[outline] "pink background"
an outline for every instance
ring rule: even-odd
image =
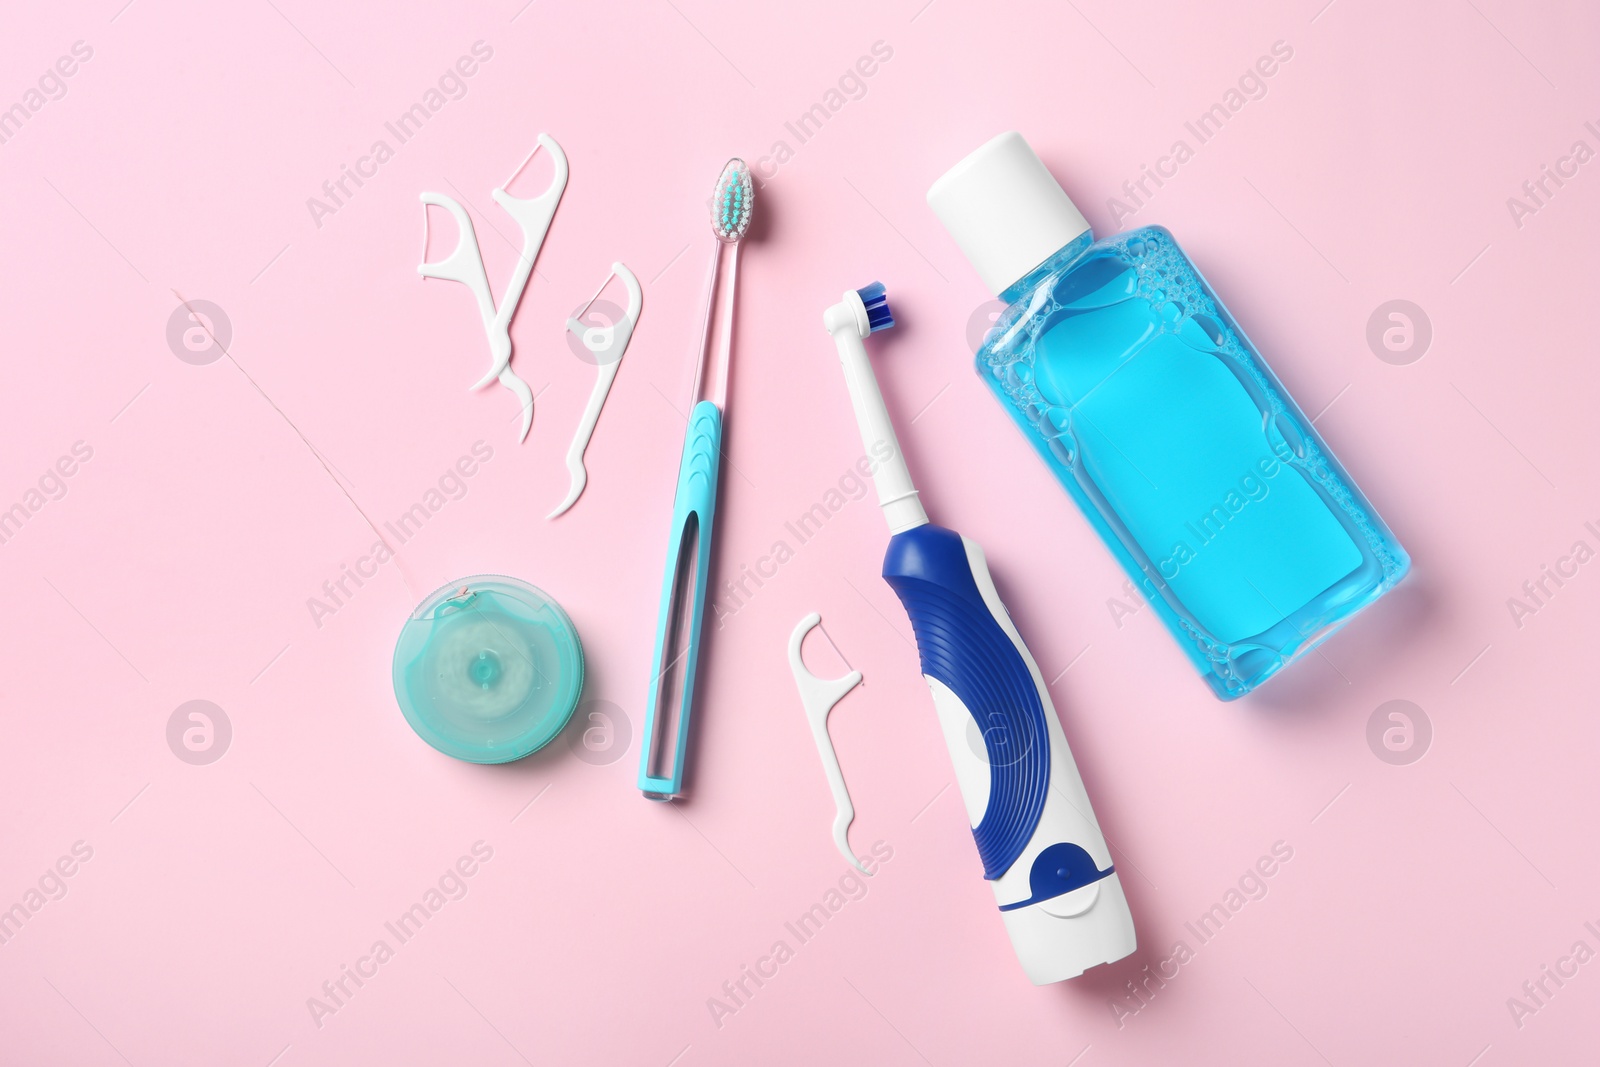
[[[1180,4],[821,3],[788,9],[698,0],[370,5],[108,0],[17,9],[0,40],[0,108],[82,40],[94,53],[0,150],[0,282],[8,386],[0,396],[0,508],[19,502],[78,440],[94,453],[0,550],[7,743],[0,754],[0,909],[21,901],[75,841],[93,854],[0,950],[0,1037],[8,1064],[578,1063],[1507,1064],[1590,1060],[1600,1029],[1600,963],[1590,962],[1517,1019],[1506,1002],[1600,928],[1592,664],[1600,564],[1587,564],[1519,627],[1506,602],[1600,523],[1593,319],[1600,162],[1590,162],[1518,227],[1506,200],[1594,131],[1600,16],[1579,2]],[[1129,221],[1172,227],[1415,559],[1404,587],[1262,692],[1230,706],[1215,702],[1148,608],[1127,615],[1122,574],[973,373],[965,334],[987,294],[922,200],[943,169],[1003,128],[1024,131],[1102,234],[1116,230],[1108,201],[1278,41],[1294,58]],[[1142,947],[1135,958],[1054,988],[1027,984],[983,883],[901,610],[876,574],[887,534],[871,502],[851,502],[800,547],[783,528],[835,485],[861,452],[821,309],[874,277],[888,284],[901,328],[876,347],[881,378],[931,513],[980,542],[1047,678],[1130,895]],[[711,637],[689,802],[675,810],[641,801],[634,786],[662,559],[709,238],[703,205],[726,156],[768,157],[779,139],[794,152],[758,191],[760,225],[744,259],[718,552],[724,578],[790,539],[796,555]],[[399,624],[434,586],[478,571],[518,575],[556,596],[582,631],[592,698],[631,728],[599,764],[577,759],[578,728],[520,765],[470,767],[426,748],[398,714],[388,672]],[[517,229],[488,198],[545,130],[565,145],[572,177],[515,325],[516,367],[540,394],[532,436],[519,447],[508,393],[465,390],[487,365],[484,337],[465,291],[416,279],[423,189],[467,199],[499,294]],[[790,628],[810,609],[867,683],[836,709],[832,731],[859,810],[852,841],[894,850],[868,889],[803,946],[784,930],[846,873],[827,833],[832,808],[783,655]],[[567,488],[562,456],[594,378],[561,331],[617,258],[645,283],[645,311],[589,452],[590,488],[567,517],[542,519]],[[366,553],[378,522],[403,514],[479,439],[494,457],[350,600],[316,626],[306,600]],[[360,957],[477,840],[494,850],[466,887],[319,1027],[306,1002]],[[320,228],[306,206],[480,39],[494,56]],[[1364,338],[1373,309],[1396,297],[1421,305],[1435,333],[1425,357],[1402,367],[1378,360]],[[228,356],[202,366],[178,360],[165,337],[180,297],[220,305],[233,329]],[[1424,759],[1394,767],[1368,748],[1368,717],[1397,698],[1423,708],[1434,734]],[[224,708],[233,736],[223,759],[193,767],[168,748],[168,718],[195,698]],[[1279,841],[1294,854],[1208,944],[1186,930]],[[785,129],[880,40],[893,54],[806,144]],[[707,1003],[782,937],[796,954],[733,1014],[715,1021]],[[1194,956],[1141,1007],[1124,985],[1183,940]],[[807,649],[818,674],[845,670],[820,641]]]

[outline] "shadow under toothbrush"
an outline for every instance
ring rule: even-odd
[[[763,184],[751,172],[754,181],[753,204],[749,226],[740,241],[740,245],[763,244],[772,238],[774,222],[779,213],[771,209],[774,200],[782,201],[774,194],[774,184],[770,182]]]

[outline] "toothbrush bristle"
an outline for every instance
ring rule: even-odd
[[[866,309],[869,325],[869,332],[876,332],[893,327],[895,323],[887,301],[886,290],[882,283],[874,282],[856,291]]]
[[[751,223],[753,204],[753,185],[750,168],[742,159],[734,158],[726,164],[716,184],[711,207],[712,226],[716,237],[723,242],[738,242],[746,233]]]

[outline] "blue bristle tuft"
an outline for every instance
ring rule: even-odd
[[[719,240],[728,243],[738,242],[745,235],[751,222],[754,190],[750,168],[743,160],[735,158],[728,161],[715,187],[711,203],[711,211],[713,231]]]
[[[870,332],[877,332],[894,326],[894,319],[888,304],[884,285],[878,282],[873,282],[867,286],[857,290],[867,312]]]

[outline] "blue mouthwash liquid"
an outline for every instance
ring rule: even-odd
[[[936,184],[928,199],[1008,306],[977,355],[978,371],[1105,540],[1219,697],[1229,700],[1246,693],[1333,632],[1401,579],[1410,565],[1407,556],[1166,229],[1150,226],[1095,243],[1091,231],[1020,136],[1010,133],[985,146]],[[1035,220],[1024,229],[1012,219],[1022,213]]]

